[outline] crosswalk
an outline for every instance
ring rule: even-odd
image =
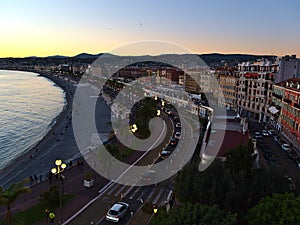
[[[130,186],[114,183],[111,187],[105,190],[102,194],[102,199],[107,202],[109,200],[113,201],[114,200],[118,200],[129,201],[131,202],[136,200],[137,201],[148,202],[154,204],[165,201],[167,193],[167,189],[160,187],[156,187],[156,185],[144,186]]]

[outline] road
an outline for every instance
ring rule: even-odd
[[[141,209],[142,205],[146,202],[153,204],[155,203],[159,205],[165,202],[167,195],[172,187],[173,179],[171,176],[169,179],[156,184],[145,186],[128,186],[110,182],[100,190],[99,194],[91,203],[71,218],[68,219],[64,224],[72,225],[111,224],[105,220],[106,213],[110,206],[116,202],[121,200],[130,204],[130,211],[134,214]],[[174,121],[163,112],[162,116],[166,124],[167,130],[166,137],[163,142],[139,159],[136,165],[147,165],[152,164],[155,162],[161,162],[161,160],[157,160],[159,154],[167,145],[169,150],[170,149],[168,145],[172,136],[173,136],[175,131],[180,131],[184,134],[176,149],[173,146],[173,152],[166,161],[168,163],[163,165],[164,166],[163,171],[175,171],[181,166],[178,162],[182,164],[190,159],[194,150],[189,137],[196,139],[193,131],[200,128],[183,118],[181,118],[182,128],[174,128]],[[127,213],[125,217],[120,222],[120,224],[128,224],[131,217],[131,213]],[[152,166],[155,167],[156,163]],[[158,176],[164,175],[163,173]]]
[[[280,145],[276,142],[274,140],[272,136],[268,136],[262,138],[276,159],[277,160],[276,165],[280,167],[288,177],[292,177],[294,181],[295,180],[300,180],[300,172],[297,167],[295,163],[295,162],[288,158],[288,154],[282,150]],[[257,131],[261,132],[264,128],[258,123],[253,121],[251,121],[250,126],[251,127],[251,131]],[[264,159],[262,151],[259,151],[261,157]]]
[[[123,201],[127,202],[131,205],[130,210],[136,212],[144,201],[158,201],[162,195],[166,195],[166,189],[162,188],[164,184],[155,185],[145,186],[127,186],[115,183],[109,182],[106,187],[101,190],[99,194],[89,206],[78,215],[75,215],[76,217],[69,221],[67,220],[64,224],[76,225],[95,224],[106,224],[105,215],[109,207],[115,202],[120,200],[123,195]],[[166,123],[167,131],[166,139],[159,145],[155,148],[150,151],[142,158],[135,164],[144,165],[152,164],[154,160],[153,159],[157,159],[159,153],[162,149],[169,141],[173,133],[173,125],[171,120],[165,115],[163,115]],[[130,217],[130,213],[128,213],[124,219],[123,217],[123,222],[129,221]]]

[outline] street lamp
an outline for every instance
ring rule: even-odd
[[[162,106],[166,105],[165,104],[164,100],[163,102],[162,100]]]
[[[153,205],[153,210],[155,216],[157,214],[158,208],[156,204]]]
[[[131,130],[134,134],[138,129],[136,123],[135,125],[134,123],[131,127]]]
[[[160,116],[161,115],[161,111],[159,110],[157,110],[157,116]]]
[[[54,167],[51,169],[51,173],[58,176],[58,178],[61,182],[62,186],[62,194],[64,194],[64,186],[63,182],[64,176],[63,177],[62,173],[66,167],[67,165],[64,163],[63,163],[61,159],[57,159],[55,162],[56,167]],[[61,224],[63,222],[63,218],[62,203],[62,198],[60,190],[59,193],[59,198],[60,210],[61,222],[60,220]]]

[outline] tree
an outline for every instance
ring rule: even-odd
[[[214,225],[231,225],[236,224],[236,215],[227,213],[221,210],[214,206],[202,205],[198,203],[194,204],[189,203],[184,205],[177,208],[173,209],[168,213],[163,209],[158,209],[158,215],[151,220],[150,225],[184,225],[188,224],[207,225],[207,224]]]
[[[252,178],[254,174],[255,169],[254,166],[256,155],[252,154],[254,153],[253,149],[253,145],[251,140],[250,139],[247,145],[240,145],[233,149],[228,152],[225,156],[226,156],[226,160],[225,164],[226,168],[232,177],[237,180]]]
[[[150,119],[154,118],[155,117],[157,113],[156,104],[157,104],[155,100],[151,98],[147,97],[136,104],[139,104],[137,108],[135,110],[131,115],[134,119],[134,120],[138,127],[137,135],[141,138],[144,139],[150,136],[149,123]]]
[[[12,205],[21,194],[29,192],[31,189],[28,187],[24,187],[24,184],[28,183],[28,179],[26,179],[22,181],[21,182],[12,184],[6,189],[5,189],[2,187],[0,187],[0,206],[5,206],[7,207],[6,220],[6,225],[11,225],[11,207]]]
[[[175,187],[175,193],[178,199],[182,202],[186,202],[199,203],[211,205],[216,204],[221,206],[224,199],[224,194],[227,190],[226,186],[226,182],[224,178],[224,167],[222,161],[216,160],[204,171],[200,172],[198,169],[198,162],[194,162],[185,166],[183,170],[180,172],[176,178]]]
[[[255,157],[252,151],[252,145],[248,143],[248,146],[240,146],[230,151],[227,155],[227,159],[224,163],[216,159],[205,171],[199,172],[198,167],[199,162],[193,162],[190,164],[186,165],[176,178],[175,187],[174,191],[178,199],[183,203],[191,202],[192,203],[198,203],[210,205],[217,205],[218,207],[231,212],[237,212],[241,216],[245,215],[248,209],[258,203],[261,198],[268,196],[274,193],[284,193],[290,191],[288,182],[284,175],[278,168],[264,169],[256,169],[254,166]]]
[[[256,206],[250,209],[248,213],[246,218],[249,224],[254,225],[266,224],[270,225],[300,224],[300,197],[296,197],[291,193],[287,193],[285,194],[275,194],[271,197],[266,197],[259,202]]]
[[[41,194],[39,200],[44,203],[47,207],[49,209],[53,210],[59,206],[59,190],[58,186],[51,186],[49,190],[42,193]]]

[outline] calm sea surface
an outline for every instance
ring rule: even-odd
[[[0,70],[0,170],[38,141],[47,133],[53,124],[56,117],[62,110],[65,104],[65,92],[51,81],[43,77],[39,77],[38,74],[26,72]]]

